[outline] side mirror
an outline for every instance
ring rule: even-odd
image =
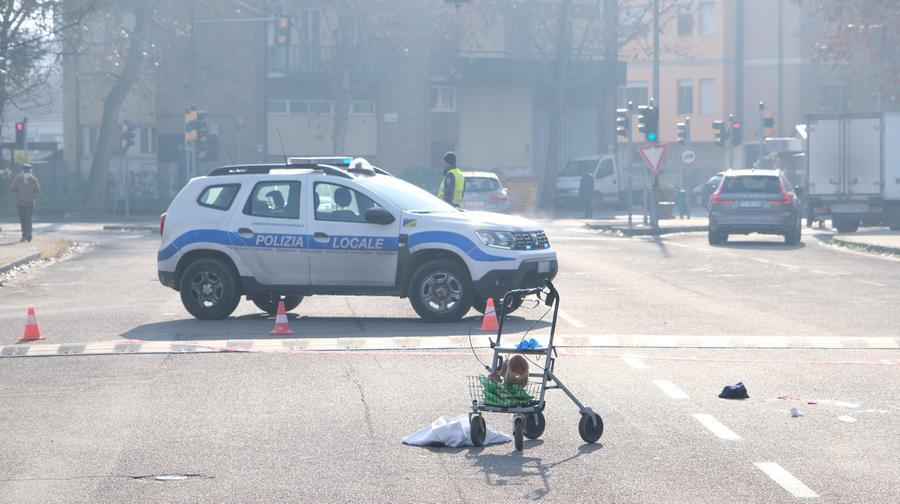
[[[364,214],[365,221],[369,223],[385,225],[393,223],[395,221],[395,217],[390,212],[383,208],[371,208],[366,210]]]

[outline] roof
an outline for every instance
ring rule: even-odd
[[[466,177],[476,177],[495,178],[499,179],[498,175],[492,172],[482,171],[464,171],[463,174]]]
[[[725,172],[726,175],[733,176],[748,176],[752,175],[761,176],[778,176],[782,173],[780,169],[762,169],[751,168],[747,169],[731,169]]]

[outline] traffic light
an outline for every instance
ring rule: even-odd
[[[715,131],[716,143],[719,147],[724,147],[727,140],[728,140],[729,134],[728,130],[726,130],[724,121],[718,120],[712,122],[712,126]]]
[[[290,18],[285,16],[280,16],[277,21],[275,38],[276,37],[275,45],[280,46],[290,46],[290,41],[291,31]]]
[[[742,123],[738,120],[735,119],[733,114],[729,114],[729,123],[731,131],[731,140],[732,146],[740,145],[742,141]]]
[[[194,144],[197,139],[197,127],[196,129],[198,113],[195,107],[192,107],[186,110],[184,122],[185,122],[185,143],[189,146]]]
[[[195,135],[197,154],[197,158],[201,160],[206,159],[209,153],[209,129],[206,121],[207,111],[196,111]]]
[[[622,109],[617,109],[616,128],[618,136],[627,138],[631,136],[630,110],[624,108]]]
[[[658,142],[658,133],[659,113],[657,109],[652,105],[645,105],[638,108],[639,113],[638,117],[639,125],[639,131],[644,134],[647,142],[655,143]]]
[[[134,127],[131,122],[126,120],[121,126],[120,141],[120,150],[123,154],[127,151],[129,147],[134,146],[135,142],[135,136]]]
[[[764,111],[763,125],[764,129],[764,137],[773,137],[775,133],[775,127],[774,112],[768,109]]]
[[[27,117],[21,121],[16,123],[15,128],[15,140],[16,148],[24,148],[25,141],[27,129]]]
[[[678,142],[683,145],[685,144],[689,144],[691,135],[690,128],[691,117],[686,117],[684,122],[677,123]]]

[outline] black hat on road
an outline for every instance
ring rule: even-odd
[[[455,152],[451,151],[449,151],[444,155],[443,159],[444,163],[452,167],[456,167],[457,158]]]
[[[749,398],[747,390],[745,386],[742,382],[738,382],[734,385],[729,385],[725,386],[721,392],[718,397],[725,399],[745,399]]]

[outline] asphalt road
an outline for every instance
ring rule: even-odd
[[[465,376],[480,373],[479,364],[470,349],[320,352],[272,346],[269,352],[0,358],[0,502],[584,502],[792,502],[807,497],[826,502],[898,502],[900,491],[896,469],[900,461],[897,332],[900,265],[894,260],[835,249],[808,235],[802,246],[787,248],[774,238],[757,238],[712,248],[700,232],[657,239],[626,239],[584,231],[576,220],[546,224],[562,265],[558,283],[562,295],[560,333],[587,343],[561,352],[556,371],[577,396],[603,415],[606,429],[600,444],[584,445],[577,433],[578,410],[559,392],[550,392],[545,435],[517,454],[510,443],[477,449],[416,448],[401,445],[399,440],[442,415],[464,414],[469,401]],[[187,317],[175,292],[160,286],[155,277],[156,236],[146,233],[103,233],[91,225],[57,227],[91,245],[84,254],[8,279],[0,289],[0,346],[16,342],[26,306],[35,305],[46,344],[103,342],[127,338],[146,342],[228,340],[268,342],[272,321],[246,302],[227,322],[199,322]],[[386,342],[401,336],[426,340],[448,336],[465,348],[475,314],[458,324],[436,325],[418,321],[407,301],[389,298],[315,297],[303,301],[290,323],[300,339],[312,341],[337,337]],[[511,331],[521,334],[532,325],[539,339],[547,332],[541,307],[518,312]],[[740,380],[747,384],[751,399],[737,402],[716,398],[723,385]],[[510,417],[490,414],[488,425],[510,433]],[[734,341],[785,349],[730,348]],[[589,346],[598,336],[619,346]],[[822,341],[839,342],[829,350],[815,349]],[[186,479],[158,481],[155,476],[184,475]],[[791,418],[790,407],[798,407],[806,416]]]

